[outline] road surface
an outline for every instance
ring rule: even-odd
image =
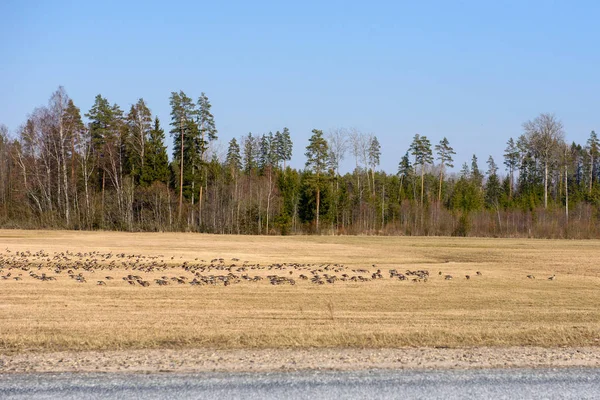
[[[310,371],[282,373],[211,373],[189,374],[169,373],[135,374],[122,373],[0,374],[0,399],[172,399],[337,399],[355,398],[384,399],[412,398],[417,399],[463,399],[467,398],[504,399],[600,399],[600,368],[565,368],[561,369],[448,370],[420,371],[402,371],[374,370],[345,372],[327,371]]]

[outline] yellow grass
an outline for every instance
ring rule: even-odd
[[[600,241],[379,237],[306,237],[222,236],[170,233],[124,233],[0,230],[0,256],[11,257],[18,251],[44,252],[92,251],[161,256],[171,266],[164,271],[142,272],[123,268],[82,272],[88,282],[81,284],[68,277],[66,272],[57,275],[45,268],[36,272],[56,276],[56,281],[44,282],[31,278],[27,271],[13,269],[10,279],[0,279],[0,352],[145,348],[388,347],[419,346],[596,346],[600,345]],[[349,275],[357,275],[352,268],[381,269],[385,278],[366,282],[340,282],[318,285],[297,278],[308,270],[248,270],[250,276],[275,274],[294,277],[296,285],[272,286],[267,280],[222,286],[156,285],[153,280],[165,275],[194,277],[180,267],[183,262],[196,263],[221,257],[228,263],[234,258],[262,264],[290,262],[318,264],[343,262]],[[426,269],[432,274],[426,283],[389,279],[388,268],[400,271]],[[134,272],[152,283],[150,287],[130,286],[120,278]],[[95,285],[107,274],[115,277],[105,286]],[[0,275],[6,275],[9,268],[0,266]],[[453,274],[454,280],[443,280],[445,274]],[[22,281],[11,279],[21,273]],[[556,281],[546,279],[555,273]],[[532,273],[537,279],[526,279]]]

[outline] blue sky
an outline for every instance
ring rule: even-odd
[[[51,93],[61,84],[85,114],[98,92],[125,110],[141,96],[166,126],[169,121],[169,92],[182,90],[195,99],[204,91],[211,100],[221,143],[251,132],[258,134],[289,127],[294,141],[293,166],[303,167],[305,147],[312,128],[327,130],[340,127],[353,127],[377,135],[382,145],[381,168],[393,173],[415,133],[428,136],[434,145],[445,135],[456,150],[456,170],[476,152],[482,169],[491,153],[499,165],[507,138],[521,134],[521,124],[542,112],[553,112],[564,121],[568,141],[585,142],[591,129],[599,129],[600,59],[600,2],[592,1],[328,1],[254,1],[104,2],[3,0],[0,4],[0,120],[14,132],[36,106],[46,104]]]

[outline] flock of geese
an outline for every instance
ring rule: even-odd
[[[216,258],[209,261],[196,259],[192,262],[188,261],[174,261],[175,257],[167,258],[163,255],[151,256],[97,251],[85,252],[54,252],[52,255],[42,249],[34,253],[30,251],[13,251],[6,249],[4,254],[0,254],[0,281],[7,280],[21,281],[26,278],[42,281],[55,281],[60,277],[65,276],[77,283],[84,284],[90,281],[99,286],[106,286],[109,281],[123,282],[128,285],[146,287],[152,286],[185,285],[195,286],[214,285],[227,286],[244,282],[257,282],[266,281],[272,285],[296,285],[297,281],[304,281],[317,285],[333,284],[337,282],[369,282],[388,278],[397,281],[426,282],[431,279],[429,270],[406,270],[402,272],[397,269],[389,269],[386,274],[374,264],[369,268],[351,268],[342,264],[334,263],[323,264],[291,263],[255,264],[235,258],[227,261],[223,258]],[[453,276],[439,271],[438,275],[445,280],[453,280]],[[476,271],[474,277],[483,277],[481,271]],[[469,281],[473,276],[467,274],[463,277]],[[530,279],[535,279],[534,275],[526,275]],[[555,280],[555,274],[547,279]]]

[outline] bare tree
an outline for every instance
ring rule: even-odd
[[[9,157],[8,144],[9,140],[8,135],[8,128],[5,124],[0,124],[0,202],[2,205],[4,217],[8,216],[8,192],[10,175],[9,170],[10,162]]]
[[[329,146],[329,162],[331,167],[335,172],[335,204],[336,210],[335,215],[337,224],[339,224],[339,178],[340,174],[339,172],[340,164],[344,158],[349,146],[349,136],[347,130],[344,128],[336,128],[329,131],[326,138]]]
[[[558,150],[559,158],[564,169],[564,175],[565,197],[565,216],[567,228],[568,228],[569,218],[569,199],[568,176],[568,167],[572,160],[572,156],[570,150],[570,146],[565,142],[563,141],[559,143]]]
[[[329,131],[326,137],[326,139],[329,145],[329,157],[331,166],[333,167],[335,171],[337,176],[339,176],[339,170],[340,164],[343,160],[348,149],[349,145],[349,136],[348,131],[344,128],[336,128]]]
[[[366,165],[367,159],[368,149],[369,137],[355,128],[349,128],[348,135],[350,143],[351,151],[355,159],[356,170],[357,176],[357,189],[362,202],[362,190],[360,184],[360,171],[363,165]]]
[[[58,174],[57,196],[60,205],[61,192],[64,197],[64,202],[62,206],[64,213],[67,227],[71,224],[70,212],[69,187],[68,181],[67,158],[68,146],[71,140],[70,138],[71,134],[67,128],[65,121],[65,116],[69,103],[69,98],[64,88],[61,85],[51,96],[49,107],[50,115],[56,136],[53,141],[54,143],[54,150]]]
[[[84,212],[86,226],[91,229],[94,216],[94,210],[92,206],[92,190],[90,181],[94,172],[94,169],[97,163],[94,159],[93,144],[93,140],[90,129],[86,127],[81,133],[80,139],[77,144],[77,148],[79,155],[79,159],[82,175],[84,187],[85,205],[85,214]]]
[[[548,188],[548,182],[549,168],[553,161],[559,144],[564,140],[564,128],[562,122],[556,118],[555,114],[543,113],[534,119],[524,123],[523,127],[527,141],[537,156],[544,166],[544,207],[547,208]]]

